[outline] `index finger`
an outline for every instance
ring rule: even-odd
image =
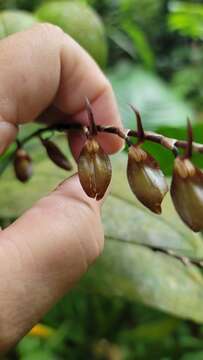
[[[84,97],[87,96],[92,104],[95,114],[96,122],[121,127],[120,119],[116,103],[111,86],[109,82],[92,58],[70,37],[63,33],[61,29],[49,24],[40,24],[26,31],[8,37],[0,42],[0,154],[16,136],[17,125],[35,120],[42,112],[52,104],[65,113],[73,115],[78,113],[81,121],[86,121],[83,113],[84,105]],[[105,139],[101,138],[104,148],[106,147],[108,152],[115,152],[122,146],[122,140],[109,134]],[[74,149],[74,140],[72,145]]]

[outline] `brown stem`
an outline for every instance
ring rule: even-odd
[[[144,133],[144,139],[151,142],[159,144],[169,150],[177,154],[177,149],[186,149],[188,145],[188,141],[180,140],[163,136],[163,135],[154,132],[146,131]],[[76,130],[84,132],[84,126],[77,122],[72,123],[52,125],[48,127],[39,129],[30,135],[19,142],[21,146],[28,142],[33,138],[36,137],[45,132],[50,131],[66,132],[71,129],[72,130]],[[125,129],[121,129],[113,126],[108,126],[96,125],[97,132],[110,133],[118,136],[125,140],[125,141],[130,147],[131,143],[130,138],[139,138],[136,130]],[[203,153],[203,145],[198,143],[193,142],[192,145],[193,152],[199,153]],[[88,129],[89,131],[89,127],[85,127]]]
[[[94,117],[90,102],[89,101],[89,100],[86,96],[85,99],[85,105],[88,116],[89,121],[91,129],[91,135],[97,135],[97,128]]]
[[[186,159],[188,159],[192,157],[192,153],[193,141],[193,133],[191,124],[189,119],[187,119],[187,134],[188,138],[187,145],[185,153],[183,157]]]

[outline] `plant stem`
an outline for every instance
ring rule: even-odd
[[[173,152],[175,156],[178,154],[178,149],[186,149],[189,141],[179,140],[175,139],[164,136],[161,134],[149,131],[144,131],[144,140],[159,144],[165,148]],[[28,142],[32,139],[41,135],[49,131],[66,132],[70,130],[74,130],[79,131],[84,133],[85,129],[89,132],[89,127],[76,122],[72,123],[52,125],[48,127],[39,129],[23,139],[20,143],[18,139],[18,143],[22,146]],[[119,128],[112,126],[108,126],[96,125],[97,133],[109,133],[120,137],[125,140],[126,144],[129,146],[132,144],[130,138],[139,138],[138,130],[124,129]],[[195,142],[192,142],[192,151],[196,153],[203,153],[203,145]]]
[[[178,154],[178,149],[185,149],[188,151],[189,155],[193,152],[199,153],[203,153],[203,145],[192,141],[192,131],[193,130],[189,129],[189,135],[190,142],[188,146],[188,140],[185,141],[167,137],[157,133],[148,131],[144,131],[140,124],[138,130],[123,129],[112,126],[107,126],[92,124],[91,122],[90,126],[85,126],[77,122],[72,123],[70,122],[65,124],[56,124],[41,128],[35,131],[31,134],[22,140],[16,140],[16,144],[17,148],[22,147],[31,140],[35,138],[43,139],[42,135],[50,131],[55,132],[61,132],[66,133],[70,130],[74,130],[79,132],[85,134],[91,133],[92,129],[91,126],[95,127],[93,130],[94,134],[101,133],[108,133],[119,137],[125,140],[126,144],[130,147],[132,145],[131,138],[137,138],[139,142],[140,136],[143,141],[150,141],[159,144],[165,148],[173,152],[176,157]],[[200,268],[203,268],[203,259],[194,259],[176,254],[173,250],[140,243],[135,244],[147,247],[153,251],[157,251],[169,256],[173,257],[177,259],[187,266],[192,264]]]

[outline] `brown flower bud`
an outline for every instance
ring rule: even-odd
[[[203,230],[203,175],[202,171],[194,166],[191,161],[187,158],[183,158],[177,157],[174,163],[174,168],[172,181],[170,190],[172,199],[176,210],[183,221],[186,225],[196,232]]]
[[[129,149],[128,160],[127,173],[128,181],[132,191],[140,202],[148,208],[153,212],[160,214],[161,212],[161,203],[165,195],[168,190],[167,184],[163,174],[156,160],[149,154],[138,146],[131,146]]]
[[[32,162],[31,158],[28,154],[24,149],[19,148],[19,149],[16,150],[14,160],[14,168],[16,176],[21,182],[27,182],[30,178],[32,175]]]
[[[88,139],[85,144],[80,154],[78,162],[78,170],[80,182],[84,190],[89,197],[96,198],[96,200],[100,200],[104,195],[106,191],[111,180],[112,169],[111,168],[111,164],[108,156],[97,142],[96,140],[92,139]]]
[[[49,140],[47,140],[41,139],[42,143],[45,148],[47,152],[47,154],[54,164],[61,168],[68,171],[72,170],[72,166],[70,162],[67,157],[63,154],[57,145],[53,142]]]

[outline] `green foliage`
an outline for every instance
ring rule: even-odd
[[[148,42],[145,34],[136,24],[131,21],[127,20],[125,20],[122,25],[122,29],[127,33],[129,37],[132,41],[134,46],[135,52],[137,52],[142,62],[148,69],[153,70],[155,65],[155,60],[153,51],[150,46]]]
[[[45,318],[46,323],[54,324],[57,331],[54,337],[47,341],[43,341],[35,338],[25,338],[18,346],[18,355],[20,359],[27,359],[31,356],[38,360],[38,356],[43,354],[46,359],[85,359],[130,360],[133,358],[142,360],[153,359],[181,359],[183,354],[192,353],[194,355],[202,350],[202,340],[194,337],[193,332],[194,325],[190,323],[186,324],[172,317],[167,316],[158,312],[122,299],[114,297],[108,298],[90,293],[86,294],[79,289],[75,289],[58,304]],[[201,336],[202,327],[200,327],[199,335]],[[160,330],[160,338],[158,333]]]
[[[170,6],[171,13],[168,18],[168,22],[170,30],[174,31],[178,31],[184,36],[188,36],[195,39],[203,39],[203,5],[198,3],[194,4],[195,3],[177,2],[172,2]]]
[[[201,111],[202,107],[203,91],[202,85],[203,73],[202,62],[198,62],[196,65],[194,64],[186,66],[181,69],[175,73],[174,74],[172,80],[172,85],[175,90],[183,97],[187,99],[196,104],[196,108]]]
[[[176,126],[185,125],[187,116],[192,117],[193,113],[191,107],[166,84],[164,83],[162,79],[140,67],[137,67],[129,63],[118,63],[113,69],[108,71],[108,75],[111,81],[116,94],[125,128],[135,128],[135,119],[134,115],[127,104],[133,104],[141,111],[143,122],[145,129],[155,130],[164,123],[170,126]]]
[[[142,6],[140,6],[140,1],[138,0],[118,0],[117,2],[119,7],[119,11],[127,18],[129,19],[130,18],[140,26],[146,30],[148,32],[146,28],[146,24],[148,24],[149,28],[149,32],[151,26],[158,26],[160,25],[156,22],[160,19],[160,15],[162,11],[163,5],[163,1],[161,0],[143,0],[142,2]]]

